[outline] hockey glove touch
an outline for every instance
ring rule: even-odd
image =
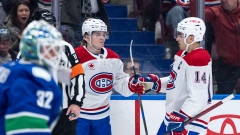
[[[147,77],[143,77],[139,78],[140,83],[143,85],[144,85],[144,89],[145,91],[149,91],[152,90],[156,92],[160,92],[161,86],[161,81],[159,77],[157,75],[153,74],[148,74],[148,75]]]

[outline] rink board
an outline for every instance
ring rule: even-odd
[[[112,95],[110,104],[111,108],[110,109],[111,113],[110,115],[111,119],[112,133],[114,135],[145,135],[145,132],[139,106],[138,98],[137,94],[130,97],[124,97],[120,95]],[[240,95],[235,95],[234,99],[225,103],[212,111],[211,110],[212,117],[211,117],[208,129],[208,135],[240,135]],[[147,127],[149,135],[156,135],[156,134],[165,114],[165,95],[143,95],[142,100]],[[223,99],[229,95],[213,95],[213,104]]]

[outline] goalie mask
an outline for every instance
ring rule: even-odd
[[[23,58],[27,60],[32,61],[44,66],[49,66],[57,68],[59,66],[60,56],[63,48],[64,42],[61,33],[53,26],[42,20],[38,21],[33,21],[27,26],[23,32],[20,43],[20,50],[22,57]]]
[[[195,17],[190,17],[185,19],[184,19],[180,22],[178,24],[177,29],[175,29],[175,33],[174,36],[176,39],[179,32],[182,33],[182,38],[184,38],[184,42],[187,46],[185,50],[186,52],[189,46],[190,45],[196,42],[199,42],[203,40],[203,37],[205,33],[206,29],[205,23],[204,23],[202,19]],[[195,36],[194,37],[194,41],[192,43],[188,44],[186,42],[187,37],[191,35]]]

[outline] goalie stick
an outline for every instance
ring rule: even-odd
[[[198,114],[194,117],[185,122],[184,125],[185,126],[195,120],[211,111],[216,108],[225,103],[233,98],[234,98],[234,94],[232,94],[222,100],[216,103],[203,111]],[[172,133],[168,132],[163,135],[172,135],[170,134]]]
[[[142,95],[138,94],[138,98],[140,106],[142,117],[144,125],[145,133],[147,135],[148,135],[148,133],[145,117],[142,103],[141,96]],[[132,54],[132,44],[133,40],[131,40],[130,47],[130,56],[133,69],[134,73],[134,78],[137,79],[136,77],[136,73],[134,64]]]

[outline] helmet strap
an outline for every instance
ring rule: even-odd
[[[195,38],[194,41],[189,44],[187,44],[186,40],[189,35],[188,36],[187,35],[185,39],[184,37],[184,42],[186,45],[186,47],[184,51],[187,52],[188,52],[188,50],[189,46],[193,44],[195,42]]]
[[[100,51],[93,46],[91,42],[91,38],[90,38],[90,42],[84,36],[84,39],[95,51]],[[91,37],[91,36],[90,36]]]

